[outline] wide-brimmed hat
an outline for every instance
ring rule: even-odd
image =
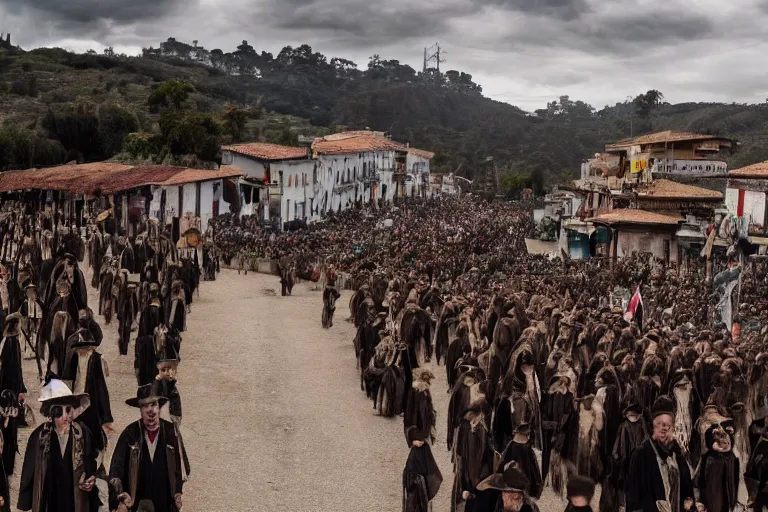
[[[64,382],[54,375],[49,375],[46,379],[46,384],[42,387],[38,401],[42,403],[40,411],[43,416],[49,416],[51,406],[58,405],[70,405],[76,408],[87,409],[90,405],[90,399],[89,395],[85,393],[79,394],[73,394],[70,388]]]
[[[14,336],[18,336],[20,332],[21,315],[18,311],[7,316],[5,320],[3,332],[3,337]]]
[[[174,363],[177,365],[180,361],[178,353],[172,340],[167,337],[164,349],[164,351],[158,355],[156,363],[158,366],[162,363]]]
[[[137,387],[137,397],[128,399],[124,402],[129,406],[138,408],[144,405],[157,401],[160,406],[164,405],[169,400],[160,394],[159,388],[152,383]]]
[[[98,344],[89,330],[81,327],[73,334],[68,338],[68,345],[70,342],[73,349],[77,348],[94,347],[99,346],[99,342]]]
[[[513,466],[509,466],[503,473],[496,473],[488,477],[477,485],[477,491],[494,490],[505,492],[515,492],[522,493],[527,492],[529,486],[529,482],[525,475],[519,470]]]

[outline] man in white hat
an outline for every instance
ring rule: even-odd
[[[99,506],[98,493],[94,492],[96,461],[92,447],[90,430],[73,420],[91,404],[87,394],[74,394],[64,382],[49,373],[40,394],[41,412],[48,420],[33,431],[27,443],[19,488],[18,510],[40,512],[94,512]]]

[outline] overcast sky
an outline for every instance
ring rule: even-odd
[[[653,88],[663,91],[666,100],[674,103],[690,101],[764,102],[768,96],[768,39],[763,36],[768,20],[768,0],[479,0],[275,0],[0,0],[0,31],[12,33],[12,42],[28,49],[40,46],[58,46],[77,51],[113,46],[116,51],[134,54],[171,36],[187,42],[197,39],[202,46],[231,51],[245,38],[257,51],[265,50],[277,54],[283,46],[307,43],[329,57],[346,57],[364,67],[373,53],[422,69],[423,48],[438,41],[446,52],[442,69],[457,69],[472,74],[487,96],[530,110],[546,107],[546,102],[565,94],[600,108]]]

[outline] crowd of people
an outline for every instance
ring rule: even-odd
[[[97,217],[85,217],[80,227],[49,205],[36,210],[34,202],[14,201],[3,204],[0,226],[1,265],[0,274],[1,321],[4,327],[0,350],[0,391],[2,464],[0,468],[0,511],[12,511],[8,476],[20,473],[16,510],[40,512],[152,511],[177,512],[182,509],[182,487],[191,470],[181,434],[181,400],[176,378],[180,359],[181,337],[202,273],[196,257],[182,257],[167,235],[158,231],[156,224],[145,217],[134,237],[119,229],[108,211]],[[137,409],[136,418],[119,435],[110,460],[105,460],[109,434],[114,432],[108,379],[109,368],[99,349],[105,336],[92,308],[102,317],[108,329],[116,319],[119,354],[128,358],[130,341],[134,341],[133,364],[137,381],[136,395],[125,403]],[[28,401],[23,368],[33,364],[40,380],[40,422]],[[31,428],[20,471],[16,462],[19,428]],[[88,304],[88,285],[98,291],[98,305]],[[86,261],[93,278],[86,281]]]
[[[322,326],[331,326],[340,275],[353,293],[349,306],[356,331],[354,344],[362,389],[382,416],[403,416],[405,437],[411,450],[403,476],[403,511],[427,511],[444,478],[431,453],[436,421],[446,421],[453,466],[451,510],[482,512],[537,510],[536,502],[546,486],[569,499],[567,510],[687,511],[691,510],[734,511],[739,505],[739,485],[746,484],[749,510],[768,508],[768,383],[766,263],[736,231],[727,250],[710,254],[714,271],[708,273],[705,263],[680,267],[643,253],[620,260],[594,258],[580,261],[527,254],[524,239],[534,231],[530,206],[468,197],[414,201],[396,207],[345,212],[296,233],[248,235],[262,254],[291,260],[302,276],[325,276]],[[447,418],[436,418],[430,392],[436,364],[445,366],[450,402]],[[248,230],[233,224],[223,229],[234,235],[230,255]],[[600,488],[599,503],[590,504],[597,484]]]

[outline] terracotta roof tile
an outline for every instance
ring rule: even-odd
[[[684,199],[707,200],[722,200],[723,194],[720,192],[690,185],[679,183],[665,179],[658,179],[653,181],[650,185],[638,189],[638,197],[642,199]]]
[[[331,155],[335,154],[356,153],[381,150],[385,150],[408,151],[404,145],[372,132],[348,132],[315,139],[312,145],[312,150],[317,154],[324,154]]]
[[[0,173],[0,192],[30,189],[67,191],[76,194],[92,194],[98,191],[105,194],[110,194],[149,185],[176,185],[239,176],[243,174],[242,170],[229,166],[224,166],[218,170],[204,170],[170,166],[135,166],[103,162],[99,163],[60,166],[48,168],[19,171],[11,171]]]
[[[256,142],[252,143],[231,145],[222,147],[222,150],[226,150],[254,158],[264,160],[268,160],[272,161],[279,160],[308,158],[307,148],[303,147],[297,147],[285,146],[274,144]]]
[[[729,177],[738,178],[768,178],[768,161],[765,161],[737,169],[731,170],[727,173]]]
[[[244,171],[235,167],[227,166],[223,166],[218,170],[184,169],[174,175],[165,181],[150,183],[154,185],[161,185],[165,186],[199,182],[236,177],[244,175]]]
[[[434,158],[435,154],[435,153],[429,151],[423,150],[417,148],[409,147],[408,152],[415,155],[423,158],[430,159]]]
[[[659,214],[652,212],[636,209],[617,209],[610,212],[586,220],[598,224],[614,225],[627,224],[636,224],[640,225],[644,224],[663,225],[677,225],[683,219]]]
[[[693,133],[689,132],[682,132],[669,130],[667,131],[659,132],[621,140],[614,143],[606,144],[606,150],[624,148],[630,146],[670,142],[707,140],[721,140],[731,142],[727,138],[710,135]]]

